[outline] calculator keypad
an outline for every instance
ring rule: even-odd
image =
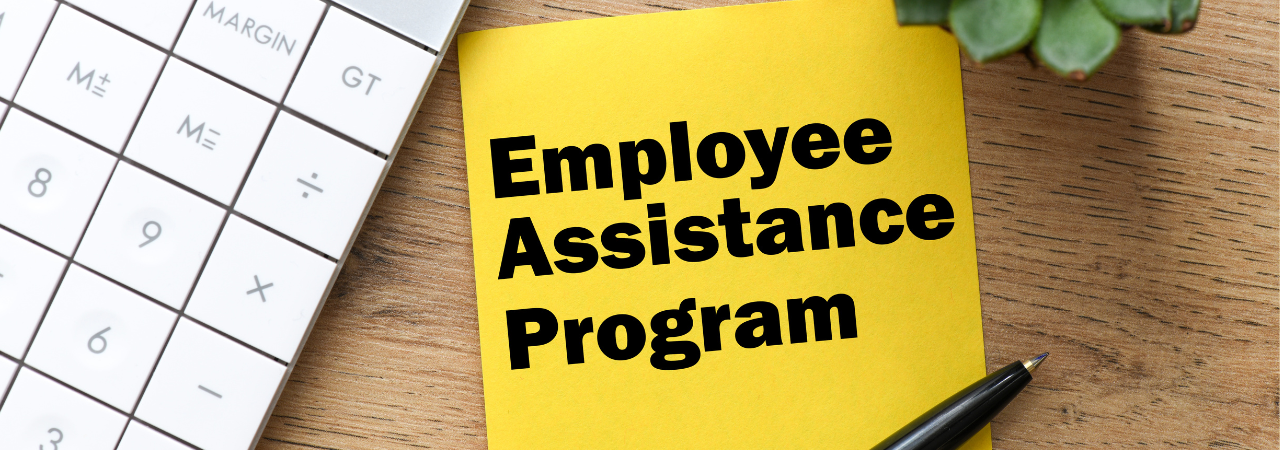
[[[119,445],[116,450],[192,450],[191,448],[151,428],[136,421],[131,421],[127,427]]]
[[[313,45],[294,82],[285,104],[384,153],[390,153],[436,58],[403,40],[387,34],[370,24],[339,10],[331,10],[326,16]]]
[[[243,450],[251,448],[316,315],[439,58],[416,35],[396,36],[355,13],[319,0],[0,0],[0,450]],[[456,23],[457,10],[437,22]]]
[[[175,53],[274,101],[281,100],[307,48],[324,9],[325,4],[317,0],[198,0],[175,48]]]
[[[123,163],[116,171],[89,226],[75,259],[87,266],[175,309],[182,307],[226,213],[223,209],[139,169]]]
[[[57,446],[79,450],[113,450],[123,431],[127,419],[124,415],[71,390],[28,368],[22,367],[0,411],[0,436],[5,437],[0,449],[52,449]]]
[[[235,208],[250,217],[328,255],[339,255],[353,237],[356,224],[364,211],[369,193],[377,182],[385,161],[366,151],[288,113],[280,113],[246,182]]]
[[[0,400],[3,400],[4,394],[8,391],[19,364],[1,355],[0,356]]]
[[[132,410],[177,318],[176,314],[78,266],[71,266],[54,300],[26,359],[28,364],[121,410]]]
[[[74,9],[59,8],[17,94],[16,102],[90,140],[114,151],[120,151],[159,74],[165,59],[164,54]]]
[[[126,156],[225,205],[231,203],[264,136],[275,110],[270,104],[179,60],[169,60],[155,90],[144,111],[125,152]]]
[[[57,6],[55,0],[0,0],[0,97],[12,99],[40,42]]]
[[[178,437],[206,450],[240,450],[248,447],[284,374],[284,367],[184,318],[180,320],[138,408],[137,417],[168,431]]]
[[[186,309],[187,314],[282,360],[292,360],[316,310],[326,282],[335,270],[335,263],[305,250],[238,217],[230,217]]]
[[[0,127],[0,223],[64,255],[71,255],[80,239],[110,175],[116,165],[116,159],[102,151],[20,111],[12,111]]]
[[[164,48],[171,48],[192,4],[192,0],[68,0],[73,4],[103,19]]]
[[[0,230],[0,352],[20,359],[25,353],[43,314],[67,264],[65,259],[55,254],[4,230]]]

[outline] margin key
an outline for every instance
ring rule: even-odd
[[[304,54],[324,10],[324,3],[314,0],[198,0],[175,48],[175,53],[228,79],[275,101],[281,100]]]

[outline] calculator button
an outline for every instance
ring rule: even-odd
[[[17,363],[0,355],[0,402],[2,402],[5,394],[8,390],[18,367]]]
[[[114,450],[125,426],[126,417],[27,368],[22,368],[19,373],[7,399],[0,409],[0,450],[33,450],[41,448],[52,450],[57,446],[62,450]]]
[[[0,230],[0,352],[19,358],[23,357],[43,314],[67,264],[63,258],[4,230]]]
[[[204,450],[243,450],[249,447],[265,417],[269,406],[283,379],[286,367],[273,361],[184,318],[180,321],[137,410],[136,417]]]
[[[224,204],[230,204],[243,179],[264,135],[275,110],[273,106],[200,70],[175,59],[168,63],[125,151],[126,156]]]
[[[78,266],[72,266],[53,301],[26,359],[27,364],[121,410],[132,411],[176,320],[176,314]]]
[[[280,113],[249,176],[235,209],[330,256],[342,255],[368,202],[385,163],[382,159],[287,113]]]
[[[120,164],[108,187],[90,225],[75,259],[86,266],[173,308],[180,309],[183,305],[225,214],[224,210],[129,164]]]
[[[126,429],[119,445],[116,450],[192,450],[191,448],[140,423],[135,421],[131,421]]]
[[[0,0],[0,97],[12,100],[15,93],[54,13],[58,3],[52,0]]]
[[[402,131],[413,116],[413,109],[434,62],[435,56],[366,22],[338,9],[331,9],[327,14],[285,101],[286,105],[386,154],[392,153]]]
[[[384,0],[334,0],[339,4],[345,6],[435,50],[441,51],[461,11],[464,0],[436,0],[414,1]]]
[[[232,81],[275,101],[281,100],[306,50],[324,9],[325,4],[317,0],[198,0],[175,47],[175,53]]]
[[[336,264],[232,215],[228,221],[199,280],[185,313],[192,317],[284,361],[292,361],[335,269]]]
[[[128,1],[112,0],[71,0],[70,2],[103,19],[164,48],[170,48],[190,9],[193,0],[132,0]]]
[[[114,151],[120,151],[155,81],[166,58],[164,54],[72,8],[60,7],[17,94],[16,102],[88,139]]]
[[[64,255],[72,255],[116,163],[116,158],[46,124],[18,110],[13,110],[0,128],[0,223]]]

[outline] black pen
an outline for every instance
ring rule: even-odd
[[[1031,374],[1049,354],[1045,353],[1030,360],[1015,362],[975,382],[939,404],[877,445],[871,450],[950,450],[959,447],[991,421],[1032,379]]]

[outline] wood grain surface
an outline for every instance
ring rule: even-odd
[[[1053,353],[1032,384],[993,424],[995,448],[1185,448],[1276,449],[1280,444],[1280,153],[1280,9],[1275,2],[1206,1],[1196,30],[1184,36],[1163,36],[1130,29],[1114,59],[1086,84],[1065,81],[1016,57],[982,67],[965,62],[963,74],[988,368],[1044,350]],[[485,448],[486,438],[456,47],[450,49],[261,442],[261,449]],[[551,0],[539,1],[473,0],[459,32],[537,23],[717,6],[737,2],[722,0]]]

